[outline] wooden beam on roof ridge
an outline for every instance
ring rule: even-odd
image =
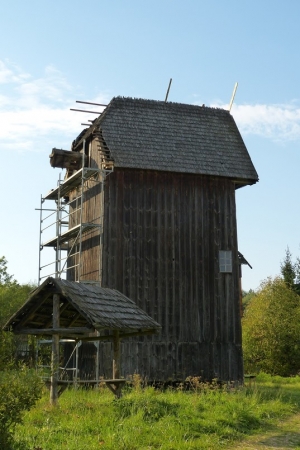
[[[166,95],[165,100],[165,102],[167,102],[170,89],[172,81],[172,78],[170,78],[170,79]]]
[[[76,103],[87,104],[98,106],[100,106],[104,107],[108,106],[107,104],[93,103],[95,102],[80,101],[76,100]]]
[[[62,307],[61,309],[60,307],[60,313],[61,315],[68,306],[69,304],[66,300],[66,302]],[[51,319],[47,322],[45,326],[46,328],[50,327],[51,323],[52,325],[52,320],[53,320],[51,316]],[[63,299],[61,300],[65,301],[65,298],[63,297],[63,293],[62,295]]]

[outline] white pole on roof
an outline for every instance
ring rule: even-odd
[[[170,79],[166,95],[165,100],[166,103],[168,98],[168,97],[172,81],[172,78],[170,78]]]
[[[230,113],[233,104],[236,92],[238,86],[238,82],[236,82],[234,87],[231,99],[229,106],[229,111]]]

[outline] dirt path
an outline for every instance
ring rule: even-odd
[[[233,447],[230,447],[230,450],[258,450],[262,449],[267,450],[290,450],[288,449],[300,450],[300,414],[296,414],[285,421],[279,423],[271,430],[263,434],[253,436]]]

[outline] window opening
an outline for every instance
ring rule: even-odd
[[[219,269],[221,273],[232,273],[232,251],[228,251],[220,250],[219,253]]]

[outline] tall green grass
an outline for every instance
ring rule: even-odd
[[[216,385],[207,385],[191,382],[191,391],[173,390],[161,391],[150,388],[126,388],[122,398],[117,401],[105,387],[95,390],[67,390],[60,399],[58,408],[50,408],[46,394],[39,402],[37,406],[25,415],[24,423],[17,427],[15,436],[24,449],[47,450],[63,449],[68,450],[150,450],[221,449],[248,435],[266,428],[279,419],[300,410],[300,377],[284,380],[276,376],[276,381],[269,376],[260,376],[255,383],[240,389],[220,388]]]

